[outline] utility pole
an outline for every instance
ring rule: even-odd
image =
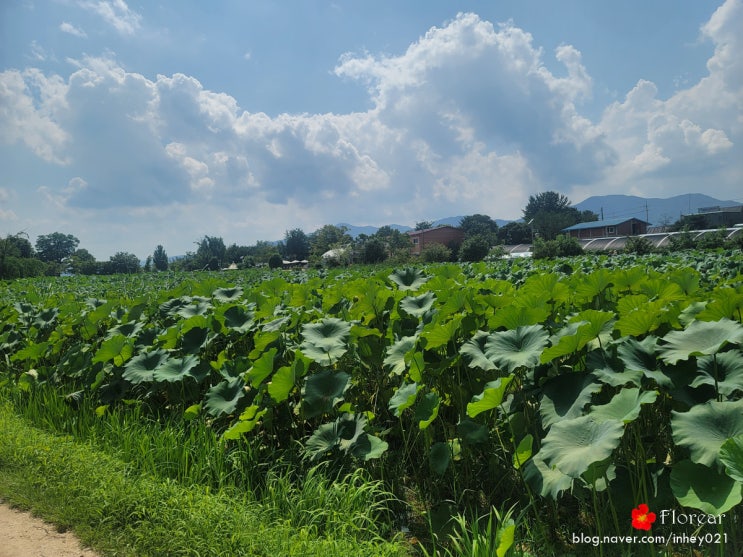
[[[648,209],[647,202],[646,200],[645,204],[646,222],[649,222],[649,214]]]
[[[604,219],[603,207],[600,208],[600,213],[601,217],[600,220],[603,221]]]

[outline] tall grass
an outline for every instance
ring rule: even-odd
[[[258,504],[264,521],[289,527],[310,537],[339,538],[382,542],[392,534],[392,507],[399,503],[383,486],[381,482],[372,480],[362,469],[340,476],[324,464],[307,467],[298,454],[274,455],[261,454],[245,441],[225,443],[207,423],[196,421],[187,422],[176,417],[153,417],[139,404],[121,411],[113,409],[101,413],[84,400],[68,400],[49,388],[41,387],[30,391],[6,391],[16,411],[31,424],[48,431],[69,436],[125,463],[139,475],[215,493],[236,494],[240,499]]]

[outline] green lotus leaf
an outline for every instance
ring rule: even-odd
[[[254,362],[252,367],[247,373],[245,379],[255,388],[259,386],[274,370],[274,359],[278,351],[276,348],[271,348],[263,354]]]
[[[287,366],[281,366],[274,374],[267,388],[269,395],[277,402],[282,402],[287,399],[292,389],[295,385],[296,377],[293,367]]]
[[[467,404],[467,414],[471,419],[483,412],[499,407],[503,400],[507,388],[514,376],[510,376],[499,378],[486,384],[483,393],[473,397],[472,402]]]
[[[596,381],[593,375],[580,372],[572,372],[559,375],[551,379],[544,384],[542,397],[539,410],[542,420],[543,427],[547,428],[560,420],[571,419],[582,415],[584,407],[590,402],[593,394],[601,391],[602,385]]]
[[[404,291],[414,291],[419,289],[428,279],[421,270],[411,267],[396,270],[387,277],[397,285],[399,290]]]
[[[511,372],[520,367],[533,368],[538,364],[541,353],[547,343],[548,335],[541,325],[520,326],[516,329],[498,332],[491,334],[485,344],[485,356],[497,366]]]
[[[212,416],[217,417],[234,413],[238,406],[239,402],[245,395],[244,389],[245,383],[242,377],[237,376],[223,381],[218,384],[211,387],[206,393],[204,397],[204,407],[208,414]]]
[[[616,465],[612,462],[612,458],[608,458],[604,460],[592,463],[585,472],[581,475],[581,479],[587,487],[597,492],[601,492],[606,490],[611,482],[616,478]]]
[[[582,416],[576,418],[563,420],[552,425],[544,440],[539,454],[543,460],[552,466],[556,466],[563,473],[574,478],[580,477],[589,467],[593,463],[609,458],[620,442],[624,431],[624,424],[618,420],[608,420],[597,422],[590,416]]]
[[[350,454],[363,460],[380,457],[386,448],[386,443],[364,433],[367,421],[363,415],[344,414],[333,422],[321,425],[306,442],[304,449],[306,456],[312,460],[316,460],[338,448],[341,452]]]
[[[451,450],[449,444],[444,442],[436,442],[431,447],[429,451],[429,464],[434,472],[439,475],[443,475],[446,471],[451,461]]]
[[[474,444],[483,443],[488,441],[490,433],[488,428],[485,424],[480,424],[472,420],[466,418],[461,420],[457,426],[457,430],[458,434],[463,441],[467,443]]]
[[[568,491],[572,488],[573,478],[565,474],[556,467],[547,465],[541,457],[539,452],[537,455],[530,459],[521,467],[524,479],[531,489],[538,493],[543,497],[549,497],[556,501],[562,492]]]
[[[92,359],[92,363],[100,362],[105,363],[112,360],[115,366],[122,366],[132,355],[133,351],[132,340],[123,335],[118,334],[103,341]]]
[[[714,322],[694,320],[684,331],[671,331],[663,337],[665,343],[660,350],[662,359],[667,363],[674,364],[680,360],[685,360],[692,356],[710,355],[715,354],[728,343],[743,343],[743,325],[728,319],[722,319]]]
[[[168,359],[168,353],[163,350],[154,350],[139,355],[133,358],[125,365],[125,369],[122,378],[133,384],[139,384],[154,381],[154,371]]]
[[[403,337],[387,348],[386,354],[387,354],[383,362],[385,366],[390,367],[390,374],[400,375],[405,371],[406,367],[405,356],[413,350],[417,341],[417,337],[413,336],[409,336],[407,337]]]
[[[228,328],[239,333],[245,333],[251,330],[255,327],[255,319],[254,321],[255,312],[246,310],[246,307],[235,305],[226,309],[223,314],[224,316],[224,325]]]
[[[739,435],[725,441],[721,447],[719,458],[725,467],[726,474],[738,482],[743,483],[743,435]]]
[[[496,366],[488,359],[485,353],[485,348],[486,342],[489,337],[488,333],[484,331],[477,331],[472,339],[465,342],[460,349],[460,354],[464,355],[470,360],[469,367],[478,368],[487,371],[495,370]]]
[[[251,405],[243,411],[238,421],[222,434],[222,439],[229,440],[236,440],[241,438],[243,434],[251,432],[258,424],[261,418],[269,411],[266,407],[259,411],[260,406],[255,405]]]
[[[175,358],[170,358],[155,369],[153,373],[154,380],[160,382],[176,382],[184,380],[187,377],[194,377],[192,371],[198,366],[200,362],[197,356],[192,355],[188,355],[181,359]]]
[[[402,384],[391,398],[388,405],[390,410],[398,417],[401,415],[404,410],[412,406],[415,401],[419,387],[416,383]]]
[[[675,464],[672,469],[670,479],[671,490],[681,505],[699,510],[708,514],[718,515],[728,511],[743,501],[742,491],[743,485],[713,467],[711,468],[702,464],[685,460]]]
[[[666,310],[664,302],[660,301],[649,301],[647,296],[628,296],[619,300],[617,304],[617,307],[621,316],[614,325],[615,329],[619,330],[621,335],[626,336],[642,336],[656,329],[663,321],[664,315]],[[639,304],[637,308],[627,312],[627,305],[626,301],[630,301],[634,304]]]
[[[524,299],[520,299],[524,305],[518,305],[512,304],[498,309],[492,317],[488,321],[488,327],[491,329],[497,329],[502,327],[509,330],[513,330],[520,327],[537,325],[546,321],[549,317],[551,313],[550,308],[546,301],[542,301],[535,305],[531,305]]]
[[[207,343],[209,331],[208,329],[200,327],[194,327],[185,332],[181,337],[181,347],[184,352],[188,354],[198,354]]]
[[[432,292],[428,291],[418,296],[408,296],[402,299],[399,304],[400,309],[404,311],[407,314],[417,318],[421,317],[432,308],[437,296]]]
[[[301,345],[302,352],[315,361],[322,364],[331,365],[344,355],[347,350],[347,344],[351,329],[351,323],[335,318],[326,318],[318,322],[305,324],[302,329],[302,333],[304,340]]]
[[[656,399],[659,393],[656,391],[648,391],[641,393],[639,388],[625,388],[613,396],[610,402],[606,404],[592,407],[588,415],[592,417],[597,421],[610,420],[619,420],[626,424],[635,420],[639,416],[642,404],[652,404]]]
[[[344,372],[334,372],[330,370],[324,370],[307,378],[302,394],[303,409],[305,417],[310,418],[323,413],[327,413],[331,411],[335,405],[343,399],[343,395],[350,385],[350,375]]]
[[[175,313],[180,316],[186,319],[192,317],[206,314],[212,309],[212,305],[209,300],[210,299],[199,297],[191,297],[188,304],[178,309]]]
[[[616,361],[607,353],[603,350],[593,350],[587,356],[586,369],[601,382],[608,385],[616,387],[622,387],[628,384],[640,387],[643,375],[642,371],[635,371],[627,369],[623,369],[621,362]]]
[[[238,287],[232,287],[230,288],[219,288],[214,291],[212,295],[213,297],[222,302],[227,302],[234,301],[238,299],[242,296],[243,292],[242,288]]]
[[[425,349],[430,350],[445,346],[455,339],[460,328],[463,319],[463,315],[456,315],[451,318],[443,322],[438,320],[427,325],[420,335],[421,338],[425,339]],[[440,314],[442,319],[445,319],[444,314]]]
[[[130,321],[130,322],[118,325],[110,329],[107,333],[106,338],[109,339],[116,335],[122,335],[126,337],[136,337],[143,327],[143,323],[136,321]]]
[[[419,429],[426,429],[438,415],[440,400],[439,396],[433,392],[429,392],[420,399],[416,405],[413,419],[419,421]]]
[[[356,458],[365,461],[381,457],[388,448],[388,443],[377,437],[376,436],[365,433],[358,438],[349,452]]]
[[[711,466],[719,461],[719,454],[721,446],[730,438],[743,434],[743,399],[735,402],[723,401],[710,401],[693,407],[687,412],[672,412],[671,423],[673,440],[677,445],[687,447],[690,451],[690,458],[693,462],[707,466]]]
[[[533,437],[531,434],[527,434],[519,443],[513,455],[513,465],[515,469],[519,469],[532,457],[533,443]]]
[[[691,383],[691,387],[697,387],[703,385],[708,385],[716,388],[719,393],[723,395],[730,396],[736,391],[743,391],[743,352],[739,350],[732,350],[711,356],[700,357],[698,360],[698,374]]]

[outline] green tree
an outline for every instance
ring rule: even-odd
[[[431,221],[420,221],[415,224],[415,230],[418,231],[425,230],[429,229],[433,227],[433,222]]]
[[[116,254],[110,257],[109,261],[103,264],[103,270],[104,274],[129,274],[138,273],[141,269],[138,257],[134,254],[126,252],[117,252]]]
[[[168,269],[169,263],[167,254],[162,245],[157,245],[152,255],[152,259],[154,266],[157,271],[165,271]]]
[[[507,245],[528,244],[532,242],[532,227],[524,222],[513,221],[499,228],[497,234],[499,241]]]
[[[283,265],[283,259],[280,254],[274,252],[268,259],[268,264],[269,268],[274,269],[281,268]]]
[[[284,254],[288,260],[305,260],[309,257],[310,249],[310,242],[308,237],[299,227],[285,232],[284,245]]]
[[[387,250],[383,241],[379,238],[371,237],[363,243],[363,261],[370,264],[383,262],[387,257]]]
[[[98,265],[94,256],[87,249],[78,249],[68,258],[68,269],[72,274],[91,275],[96,274],[98,270]]]
[[[38,258],[46,262],[51,262],[60,264],[66,258],[72,255],[79,244],[79,240],[75,237],[69,234],[66,235],[59,232],[55,232],[48,235],[42,235],[37,238],[36,245],[36,250]]]
[[[226,247],[222,238],[218,237],[204,236],[205,237],[195,243],[198,245],[195,257],[195,265],[197,269],[201,269],[218,270],[224,266],[226,251]]]
[[[485,258],[489,251],[491,246],[488,237],[479,234],[471,236],[465,238],[460,247],[458,252],[459,260],[465,262],[471,262],[480,261]]]
[[[251,250],[249,246],[238,245],[234,243],[227,247],[225,255],[225,262],[229,264],[234,263],[241,265],[247,256],[252,255]]]
[[[458,227],[465,232],[465,239],[469,238],[478,237],[486,240],[490,246],[497,244],[498,240],[497,236],[498,228],[497,223],[489,216],[481,214],[474,214],[462,218]]]
[[[352,239],[347,233],[347,227],[339,227],[332,225],[324,225],[322,228],[312,233],[309,237],[312,255],[318,257],[329,250],[336,248],[344,247],[352,243]]]
[[[547,240],[555,239],[563,229],[580,222],[583,216],[576,208],[572,207],[569,199],[565,196],[553,191],[548,191],[539,194],[530,196],[527,204],[523,211],[524,221],[534,229],[535,235]],[[590,215],[584,216],[591,219]]]

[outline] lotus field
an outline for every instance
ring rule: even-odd
[[[389,533],[406,531],[423,541],[411,544],[411,553],[436,551],[427,541],[438,539],[446,552],[462,551],[456,516],[465,516],[478,535],[492,534],[491,546],[498,555],[599,554],[592,536],[614,536],[614,545],[603,543],[603,554],[686,554],[691,546],[704,555],[734,555],[743,548],[743,259],[740,251],[656,256],[584,256],[552,262],[523,260],[465,264],[271,272],[259,270],[196,274],[173,273],[21,280],[0,285],[0,382],[5,390],[25,394],[52,388],[74,408],[90,408],[103,420],[108,413],[134,411],[158,420],[166,416],[216,431],[238,477],[240,455],[247,450],[265,461],[283,460],[304,468],[327,462],[326,473],[345,474],[362,467],[396,496],[389,511]],[[648,533],[669,537],[665,544],[623,545],[616,537]],[[492,533],[474,517],[490,514]],[[688,542],[693,533],[704,542]]]

